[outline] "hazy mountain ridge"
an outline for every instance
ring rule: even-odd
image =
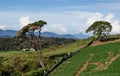
[[[64,34],[60,35],[55,33],[49,32],[43,32],[41,35],[45,37],[53,37],[64,38],[68,38],[79,39],[83,39],[89,37],[89,36],[82,33],[76,34]],[[0,37],[14,37],[17,31],[13,30],[1,30],[0,28]],[[37,34],[36,32],[35,34]]]
[[[81,33],[75,34],[74,35],[74,36],[80,39],[88,38],[90,36],[85,34],[84,34],[80,32]]]
[[[42,36],[48,37],[52,37],[65,38],[69,38],[78,39],[78,38],[70,34],[64,34],[60,35],[55,33],[49,32],[44,32],[43,31]]]
[[[0,37],[11,37],[15,36],[15,35],[17,31],[13,30],[1,30],[0,28]]]

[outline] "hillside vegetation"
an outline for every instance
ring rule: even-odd
[[[120,76],[120,70],[119,66],[120,60],[120,41],[116,42],[110,43],[94,46],[91,46],[82,50],[75,55],[74,56],[63,63],[49,75],[52,76]]]
[[[66,53],[70,52],[74,52],[78,50],[84,46],[92,40],[90,39],[82,39],[84,40],[79,40],[73,43],[60,45],[61,46],[51,46],[50,48],[44,49],[43,50],[43,55],[48,56],[57,55]]]
[[[120,34],[112,34],[114,35],[109,35],[108,38],[120,38]]]
[[[38,59],[36,52],[24,51],[0,51],[0,76],[4,76],[2,75],[9,76],[17,76],[15,75],[19,76],[23,75],[24,76],[33,76],[40,75],[42,76],[44,70],[46,70],[50,68],[56,64],[60,59],[63,55],[65,54],[63,53],[73,52],[77,50],[82,46],[89,42],[91,40],[89,39],[87,40],[80,40],[73,43],[65,44],[58,46],[52,46],[49,48],[43,49],[42,53],[44,57],[44,62],[46,66],[46,69],[42,68],[41,67],[39,64],[38,60],[37,57]],[[58,56],[56,56],[61,54],[64,54],[59,57]],[[54,56],[54,60],[53,57],[52,59],[48,57],[52,57],[51,56]]]
[[[114,41],[109,43],[104,42],[105,44],[98,45],[92,46],[86,48],[81,50],[66,61],[65,61],[59,66],[49,75],[47,76],[114,76],[112,75],[119,76],[120,74],[119,66],[120,54],[120,40],[116,41],[116,42]],[[44,58],[44,61],[46,68],[42,68],[39,64],[38,59],[36,52],[26,51],[18,50],[20,51],[13,51],[15,50],[7,51],[0,51],[0,76],[38,76],[43,76],[44,70],[48,70],[58,63],[65,55],[67,53],[73,52],[77,51],[83,47],[91,41],[91,39],[82,39],[84,40],[79,40],[75,42],[67,44],[58,45],[54,45],[48,47],[50,48],[45,48],[42,50],[42,54]],[[68,42],[70,41],[68,40],[67,40]],[[94,44],[96,44],[95,42]]]

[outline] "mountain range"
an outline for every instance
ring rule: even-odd
[[[64,38],[68,38],[79,39],[83,39],[89,37],[88,35],[82,33],[74,34],[64,34],[60,35],[52,32],[42,32],[42,34],[41,35],[45,37],[53,37]],[[17,31],[13,30],[4,30],[0,29],[0,37],[14,37]],[[35,34],[37,34],[36,32]]]

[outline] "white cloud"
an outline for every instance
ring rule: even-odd
[[[116,33],[120,34],[120,22],[116,20],[112,22],[113,28],[112,29],[112,33]]]
[[[114,16],[113,14],[107,14],[109,15],[105,17],[105,21],[111,22],[113,20]]]
[[[107,21],[111,23],[112,27],[112,33],[120,33],[120,22],[117,20],[113,18],[115,17],[114,14],[109,14],[105,17],[105,21]]]
[[[79,22],[77,21],[72,21],[71,20],[70,25],[73,26],[79,25]]]
[[[3,29],[4,31],[5,27],[4,25],[0,25],[0,29]]]
[[[43,27],[42,30],[42,32],[49,32],[50,31],[47,27]]]
[[[21,25],[21,27],[22,27],[30,23],[30,17],[28,16],[24,16],[26,17],[21,17],[19,20],[19,21]]]
[[[96,12],[98,13],[95,13],[89,18],[88,19],[86,22],[89,26],[90,25],[96,21],[102,20],[103,16],[103,14]]]
[[[120,23],[118,19],[120,19],[118,16],[117,18],[115,14],[107,14],[107,15],[103,13],[97,12],[91,12],[77,11],[73,10],[75,11],[66,11],[62,10],[64,11],[52,12],[38,12],[40,13],[33,12],[25,13],[24,15],[24,12],[20,13],[22,12],[12,13],[14,12],[10,13],[7,13],[8,16],[9,14],[9,18],[7,15],[6,17],[6,14],[2,13],[3,14],[2,16],[4,17],[0,17],[0,23],[5,24],[6,27],[1,26],[3,27],[1,28],[11,29],[15,28],[13,29],[17,30],[26,25],[29,23],[36,21],[42,19],[40,20],[45,20],[47,23],[47,25],[42,28],[42,31],[47,31],[54,32],[59,34],[74,33],[72,34],[81,32],[84,33],[85,33],[85,30],[95,21],[102,20],[109,21],[113,26],[112,34],[113,33],[120,33],[119,31],[120,29]],[[17,26],[20,24],[22,26]],[[18,20],[19,18],[19,22],[18,24]],[[31,19],[33,20],[30,20]]]
[[[113,18],[115,17],[114,14],[109,14],[106,16],[102,16],[104,15],[100,13],[96,13],[94,14],[93,15],[93,16],[89,18],[88,19],[86,22],[89,27],[93,22],[101,20],[107,21],[111,23],[112,27],[112,31],[111,32],[115,34],[116,33],[120,33],[120,22],[117,20]]]
[[[52,31],[56,33],[63,34],[64,34],[68,32],[65,26],[61,24],[54,24],[50,25],[51,32]]]

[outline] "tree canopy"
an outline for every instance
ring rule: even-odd
[[[101,40],[102,38],[106,39],[108,34],[109,34],[110,31],[111,33],[112,27],[112,26],[109,22],[105,21],[98,21],[94,22],[91,26],[90,24],[90,28],[89,26],[88,29],[86,31],[87,33],[93,31],[93,33],[97,38],[97,39]]]
[[[46,21],[40,20],[38,21],[37,21],[33,23],[31,23],[25,26],[16,33],[15,37],[18,38],[25,38],[27,36],[25,36],[27,32],[30,34],[34,34],[34,31],[37,30],[38,30],[39,34],[40,37],[40,32],[42,27],[46,24],[48,23],[44,22]]]

